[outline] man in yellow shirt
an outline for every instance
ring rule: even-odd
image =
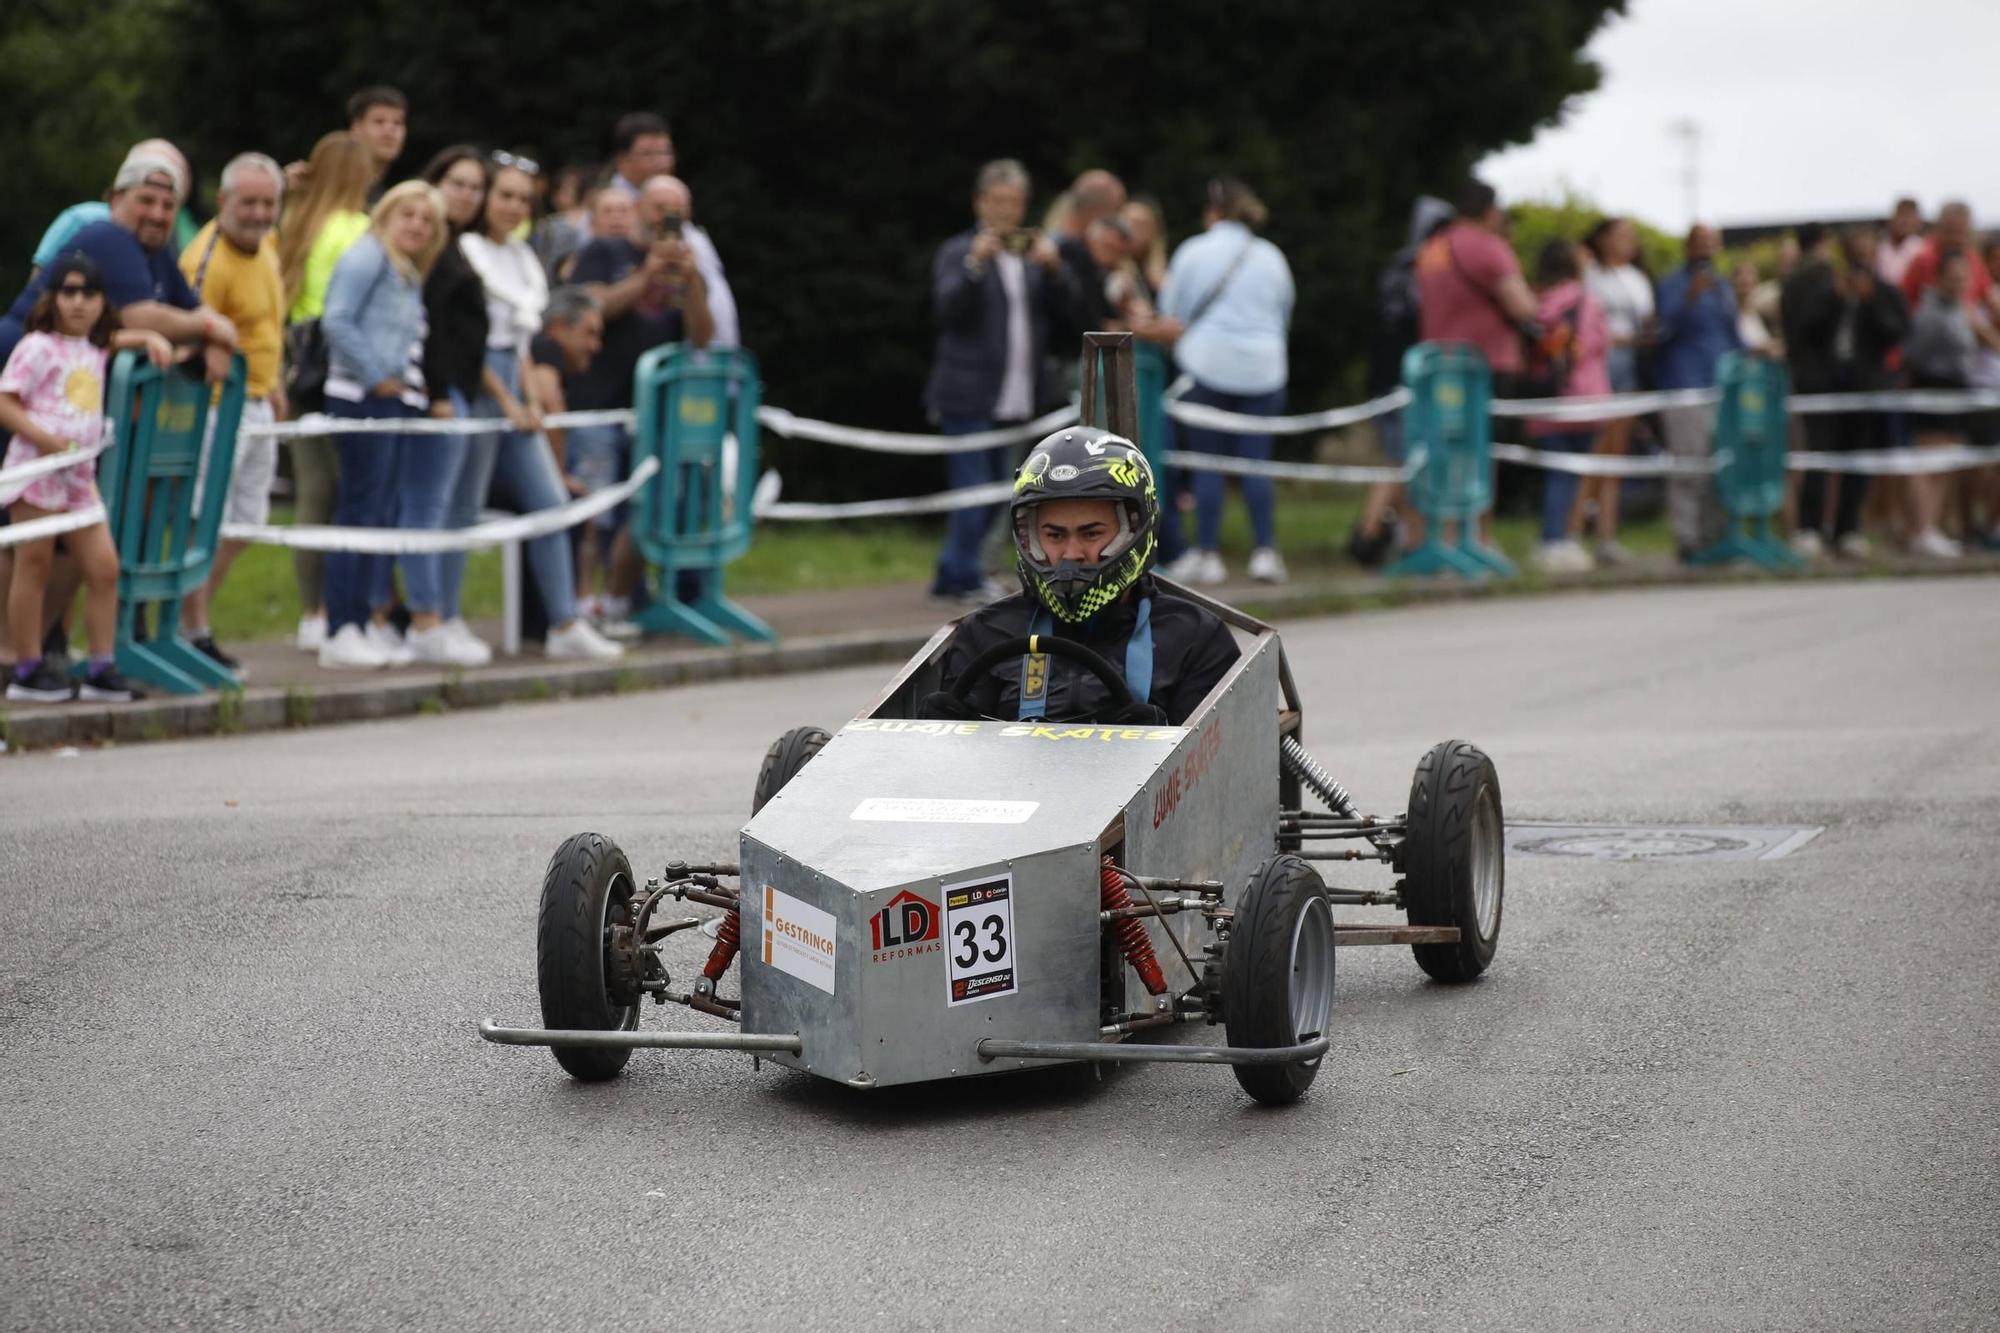
[[[190,286],[205,305],[226,315],[236,326],[246,365],[246,398],[239,431],[270,425],[285,415],[282,361],[284,314],[283,288],[274,234],[283,185],[283,171],[273,159],[261,153],[243,153],[225,165],[217,198],[217,215],[180,254],[180,264]],[[261,524],[268,521],[270,492],[276,464],[276,440],[239,435],[223,522]],[[208,621],[208,606],[246,542],[221,540],[211,572],[204,586],[185,601],[182,613],[183,630],[195,646],[229,670],[238,663],[216,646]]]

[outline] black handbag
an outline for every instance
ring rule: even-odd
[[[320,320],[313,318],[295,322],[287,326],[284,338],[287,396],[293,417],[324,409],[324,393],[328,372],[328,350]]]

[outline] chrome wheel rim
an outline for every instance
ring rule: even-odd
[[[1315,893],[1296,920],[1291,949],[1289,979],[1290,1012],[1294,1042],[1315,1040],[1326,1032],[1333,1000],[1334,978],[1334,933],[1329,904],[1323,895]]]
[[[1491,940],[1497,932],[1502,900],[1504,844],[1499,813],[1490,788],[1482,787],[1476,798],[1471,835],[1471,868],[1475,923],[1480,940]]]

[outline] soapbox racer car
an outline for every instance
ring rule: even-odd
[[[479,1024],[489,1042],[550,1046],[561,1067],[582,1081],[615,1077],[636,1047],[734,1049],[864,1089],[1065,1062],[1163,1061],[1228,1064],[1258,1102],[1288,1104],[1308,1089],[1330,1045],[1337,949],[1354,944],[1410,944],[1421,969],[1442,982],[1471,981],[1495,956],[1504,889],[1501,791],[1491,759],[1465,740],[1437,744],[1418,762],[1405,813],[1384,819],[1358,814],[1346,790],[1302,748],[1300,703],[1277,631],[1252,617],[1162,579],[1167,590],[1207,606],[1237,634],[1243,656],[1182,726],[1127,727],[1037,722],[920,720],[916,704],[937,688],[949,625],[910,660],[864,712],[832,735],[813,727],[786,732],[766,753],[735,864],[672,863],[643,880],[612,841],[588,832],[565,841],[549,863],[539,907],[538,973],[543,1029]],[[703,923],[660,909],[689,902],[721,910],[720,927],[701,973],[679,987],[662,960],[662,940]],[[722,1031],[641,1031],[639,1010],[649,995],[725,1020]],[[1328,889],[1316,866],[1329,861],[1377,862],[1397,877],[1383,887]],[[1131,698],[1115,666],[1081,644],[1042,636],[1037,650],[1080,660],[1123,702]],[[1195,1021],[1222,1025],[1224,1045],[1127,1040]],[[1335,922],[1335,904],[1400,909],[1406,921]],[[1000,659],[1030,651],[1025,638],[984,653],[959,682],[962,690]],[[739,999],[721,994],[731,963],[739,962]]]

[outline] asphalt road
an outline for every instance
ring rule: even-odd
[[[845,719],[884,673],[873,669],[306,732],[0,760],[0,1326],[23,1329],[422,1328],[1991,1328],[2000,1325],[2000,887],[2000,581],[1964,579],[1682,590],[1468,604],[1291,624],[1285,635],[1307,703],[1307,739],[1369,809],[1401,810],[1413,762],[1431,740],[1466,734],[1495,755],[1511,819],[1825,825],[1804,849],[1774,862],[1621,863],[1515,856],[1499,956],[1485,980],[1458,990],[1427,983],[1402,948],[1342,951],[1333,1055],[1308,1101],[1285,1112],[1255,1108],[1221,1069],[1063,1070],[864,1094],[724,1053],[641,1053],[616,1084],[573,1085],[543,1052],[479,1043],[479,1015],[535,1021],[532,918],[543,865],[562,835],[592,827],[619,838],[640,865],[730,855],[763,747],[784,725]]]

